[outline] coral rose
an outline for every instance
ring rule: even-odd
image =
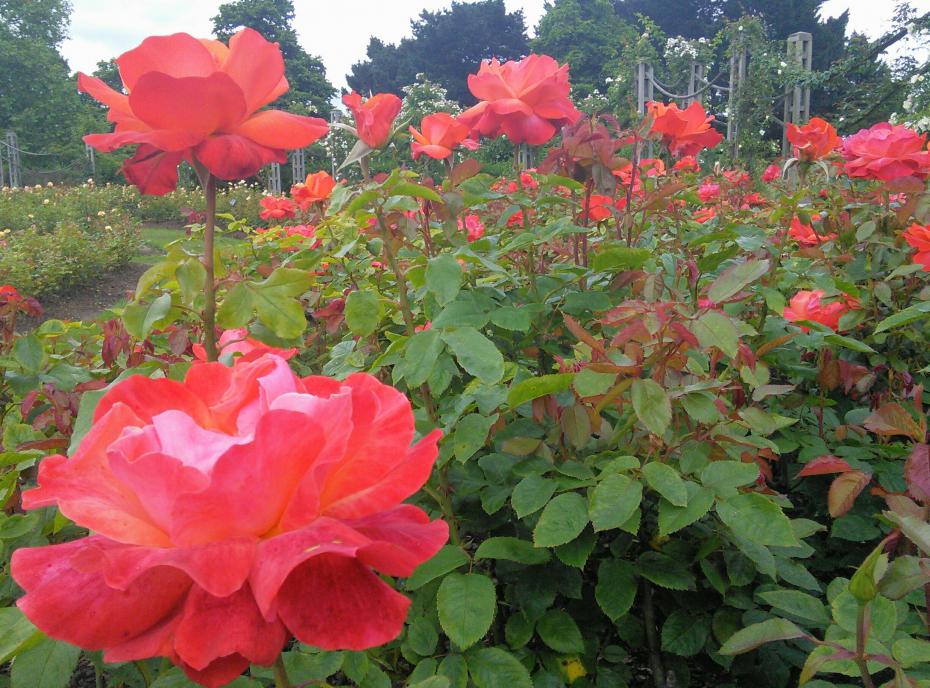
[[[549,142],[562,126],[576,122],[582,116],[570,100],[569,65],[559,66],[555,59],[547,55],[531,54],[519,61],[508,61],[502,65],[497,59],[482,61],[477,74],[468,75],[468,88],[480,102],[459,115],[458,120],[484,136],[495,138],[505,134],[512,142],[539,145]]]
[[[467,214],[463,220],[459,218],[459,227],[466,231],[466,237],[468,242],[472,242],[481,238],[485,232],[485,226],[481,221],[478,215],[472,214]]]
[[[352,113],[355,121],[357,137],[371,148],[376,149],[383,147],[387,142],[390,136],[393,123],[399,113],[402,106],[402,100],[394,94],[386,93],[379,93],[364,101],[360,95],[354,91],[343,96],[342,101]]]
[[[914,223],[904,231],[903,236],[908,244],[917,251],[912,258],[912,263],[922,265],[924,271],[930,271],[930,225],[921,225]]]
[[[838,330],[840,318],[854,306],[858,303],[847,299],[843,301],[837,301],[824,305],[821,300],[826,292],[820,290],[806,291],[802,290],[797,292],[790,301],[788,306],[783,309],[783,317],[790,322],[807,321],[820,323],[834,330]],[[808,332],[809,328],[800,326],[803,331]]]
[[[698,197],[703,203],[707,203],[720,197],[720,185],[715,183],[705,182],[698,187]]]
[[[888,181],[904,178],[926,179],[930,172],[930,153],[925,149],[926,135],[920,135],[904,126],[881,122],[868,129],[863,129],[845,139],[842,152],[846,160],[845,169],[849,177]]]
[[[183,382],[132,376],[117,385],[99,401],[92,427],[71,457],[51,456],[40,463],[37,487],[22,495],[27,510],[56,505],[65,516],[95,533],[64,544],[17,549],[11,563],[12,576],[27,592],[16,604],[48,636],[92,650],[102,650],[108,663],[165,656],[201,685],[216,687],[233,680],[251,663],[271,665],[291,636],[319,648],[360,650],[388,642],[401,632],[410,602],[373,572],[406,578],[447,540],[447,525],[402,502],[426,482],[438,451],[439,430],[414,444],[414,416],[407,398],[367,374],[355,374],[343,381],[322,377],[297,378],[282,357],[267,353],[255,359],[241,358],[232,368],[219,363],[194,363]]]
[[[267,41],[256,31],[246,28],[231,37],[228,47],[219,41],[195,38],[185,33],[151,37],[116,59],[126,94],[117,92],[97,78],[78,73],[78,89],[109,107],[108,120],[116,124],[114,133],[85,135],[84,142],[106,153],[126,145],[139,144],[136,154],[124,163],[122,170],[128,180],[146,194],[164,195],[177,186],[177,166],[183,159],[200,166],[219,179],[240,179],[256,174],[261,167],[272,162],[286,162],[286,150],[306,147],[328,132],[328,124],[321,119],[261,108],[289,90],[279,45]]]
[[[477,149],[478,143],[469,138],[470,128],[447,113],[436,113],[424,117],[421,121],[420,131],[410,125],[412,157],[415,161],[422,153],[434,159],[445,159],[452,155],[453,149],[460,145],[471,150]]]
[[[801,126],[791,123],[787,126],[786,136],[789,142],[793,144],[794,156],[804,161],[814,161],[825,157],[834,151],[840,144],[841,140],[833,126],[821,118],[813,117],[805,124]]]
[[[291,189],[291,196],[304,212],[314,203],[325,201],[331,194],[336,185],[336,181],[325,171],[308,174],[303,183],[294,184]]]
[[[290,200],[286,198],[280,198],[272,196],[264,196],[260,201],[260,205],[262,209],[259,214],[261,219],[267,221],[294,217],[297,209],[294,203]]]
[[[713,115],[708,115],[699,102],[693,102],[688,108],[681,110],[676,103],[666,104],[651,101],[647,106],[649,115],[653,118],[651,133],[658,135],[674,156],[694,156],[704,149],[715,147],[724,137],[713,129],[711,124],[715,119]]]
[[[591,194],[587,210],[588,219],[595,222],[600,222],[608,219],[612,217],[611,207],[613,203],[613,199],[609,196],[596,194]],[[584,210],[581,216],[582,221],[584,217]]]
[[[772,163],[766,167],[761,177],[762,181],[769,183],[781,177],[782,173],[781,167],[777,164]]]
[[[684,172],[696,172],[700,170],[699,164],[694,156],[685,156],[676,162],[673,167],[674,170]]]
[[[811,225],[803,224],[799,217],[794,217],[791,222],[788,234],[791,239],[804,246],[815,246],[828,241],[836,239],[838,235],[836,233],[818,234]],[[811,222],[818,222],[822,219],[816,214],[811,217]]]

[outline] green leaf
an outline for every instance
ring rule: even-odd
[[[557,482],[534,475],[531,475],[521,480],[515,487],[511,496],[512,507],[518,517],[522,518],[539,510],[551,499],[557,488]]]
[[[720,649],[719,653],[726,656],[736,655],[751,651],[766,643],[781,640],[793,639],[805,637],[805,633],[793,623],[784,619],[770,619],[759,623],[753,624],[734,633],[724,644]]]
[[[357,290],[351,292],[345,299],[345,317],[347,326],[352,333],[361,337],[366,337],[374,332],[381,320],[381,310],[378,295],[374,292]]]
[[[926,555],[930,556],[930,524],[921,521],[911,516],[902,516],[890,511],[885,511],[884,514],[888,519],[897,524],[900,530]]]
[[[658,512],[659,536],[664,536],[674,533],[697,521],[708,513],[714,502],[714,493],[708,488],[699,486],[691,482],[685,483],[688,495],[687,505],[683,507],[676,506],[664,499],[659,499]]]
[[[701,481],[704,486],[712,490],[719,496],[727,496],[735,494],[736,488],[753,483],[759,478],[759,467],[754,463],[746,463],[735,461],[723,460],[709,463],[701,472]]]
[[[433,190],[423,186],[410,182],[400,182],[390,188],[390,195],[399,195],[424,199],[436,202],[442,202],[442,198]]]
[[[617,243],[613,243],[597,251],[592,260],[592,270],[596,272],[607,271],[616,271],[637,269],[643,266],[653,253],[649,250],[642,248],[632,248]]]
[[[206,279],[206,270],[200,259],[192,257],[178,264],[175,274],[181,293],[181,299],[184,304],[188,306],[192,306],[199,296],[202,294]]]
[[[461,418],[456,424],[454,433],[452,437],[453,443],[453,450],[457,460],[464,462],[468,459],[485,444],[490,428],[497,419],[497,415],[486,417],[476,413],[472,413]]]
[[[662,587],[674,590],[685,590],[694,589],[696,582],[694,575],[687,569],[683,563],[665,554],[658,552],[648,551],[639,556],[637,563],[637,571],[640,576]]]
[[[914,638],[902,638],[895,641],[892,650],[894,658],[905,668],[930,665],[930,643],[926,640]]]
[[[408,625],[407,640],[415,652],[420,655],[426,657],[434,653],[438,639],[438,634],[435,627],[434,622],[422,617],[417,617]],[[326,678],[327,675],[320,678]]]
[[[430,559],[419,565],[411,576],[407,579],[405,588],[409,591],[417,590],[428,583],[468,563],[470,558],[461,548],[451,545],[446,545],[435,555]]]
[[[681,609],[677,609],[668,616],[661,630],[661,645],[663,651],[685,657],[690,657],[696,655],[702,650],[711,630],[711,618],[705,615],[696,617]]]
[[[222,301],[219,305],[217,313],[217,322],[222,328],[233,329],[247,325],[252,316],[253,304],[251,292],[246,287],[245,283],[239,282],[227,291]]]
[[[467,659],[468,669],[472,679],[477,688],[533,688],[533,683],[527,670],[513,655],[501,649],[494,647],[481,649],[469,654]]]
[[[688,491],[678,472],[668,465],[657,461],[653,461],[643,466],[642,471],[643,476],[650,487],[661,495],[668,501],[676,506],[683,507],[688,504]]]
[[[462,285],[462,268],[451,254],[443,254],[430,259],[426,269],[425,282],[428,291],[433,294],[440,305],[444,306],[454,300]]]
[[[654,434],[662,436],[671,423],[672,414],[670,401],[664,389],[654,381],[648,379],[636,379],[632,384],[632,401],[634,410],[639,420]]]
[[[584,642],[578,626],[569,614],[562,610],[550,610],[536,623],[536,632],[545,644],[552,649],[563,654],[580,653],[584,651]]]
[[[926,301],[915,304],[897,312],[881,321],[876,327],[872,334],[878,334],[924,318],[930,311],[930,301]]]
[[[29,647],[39,642],[44,636],[18,608],[14,606],[0,609],[0,663],[6,663],[12,657]]]
[[[857,569],[850,581],[848,588],[850,593],[861,602],[871,602],[879,593],[878,584],[884,576],[888,566],[888,555],[883,552],[883,545],[878,545]]]
[[[873,348],[864,343],[852,338],[836,334],[828,334],[823,337],[825,342],[843,347],[855,351],[862,353],[877,353]]]
[[[474,559],[502,559],[530,565],[546,563],[551,558],[548,550],[535,547],[532,542],[513,537],[492,537],[482,542],[474,554]]]
[[[434,369],[437,359],[443,348],[443,343],[439,332],[433,329],[416,333],[408,339],[404,351],[403,374],[409,388],[415,388],[425,383]]]
[[[582,397],[587,397],[601,395],[607,392],[614,384],[617,378],[616,374],[612,373],[599,373],[589,368],[585,368],[574,375],[573,386],[576,391]]]
[[[491,385],[498,383],[504,375],[504,362],[502,354],[490,340],[475,329],[470,327],[461,327],[456,329],[442,332],[442,337],[455,356],[460,366],[467,372],[486,384]]]
[[[730,318],[718,311],[712,310],[701,315],[692,325],[692,330],[697,337],[702,348],[716,347],[726,355],[732,358],[736,357],[738,351],[739,337],[737,330]]]
[[[721,303],[736,294],[749,284],[766,274],[769,269],[769,261],[752,259],[729,268],[716,278],[710,286],[708,292],[708,298],[714,303]]]
[[[158,323],[167,316],[171,308],[171,293],[164,293],[149,304],[133,303],[126,306],[123,312],[123,319],[127,332],[138,339],[146,339]]]
[[[756,544],[786,547],[798,546],[799,542],[792,529],[790,521],[779,506],[766,496],[753,492],[739,495],[717,503],[716,510],[719,517],[736,535]]]
[[[595,592],[595,599],[602,610],[612,621],[616,621],[630,610],[635,599],[638,586],[634,567],[630,562],[620,559],[603,559],[598,568]]]
[[[774,608],[791,615],[824,626],[830,623],[830,615],[823,603],[817,597],[795,590],[773,590],[767,592],[759,593],[759,597]]]
[[[78,662],[82,650],[72,645],[46,638],[41,642],[17,655],[14,660],[10,674],[12,688],[66,688],[69,684],[71,676]]]
[[[574,374],[569,372],[562,374],[553,374],[530,378],[512,386],[507,397],[507,403],[512,408],[537,398],[565,390],[571,385]]]
[[[306,328],[306,318],[303,307],[298,298],[310,287],[311,277],[309,271],[282,267],[274,270],[268,278],[260,282],[249,281],[244,282],[251,293],[253,302],[259,321],[283,339],[292,339],[300,336]]]
[[[31,373],[37,373],[42,367],[46,357],[40,339],[33,334],[28,335],[15,338],[12,351],[14,357],[19,364],[27,371]],[[169,298],[169,308],[170,306],[170,296]]]
[[[632,517],[639,507],[642,497],[642,483],[621,474],[611,474],[602,480],[598,484],[589,494],[589,512],[595,531],[599,531],[621,527],[626,521]]]
[[[490,628],[496,609],[496,593],[494,584],[489,577],[479,574],[469,574],[449,573],[442,582],[437,593],[437,606],[440,623],[447,636],[462,649],[466,649],[482,638]]]
[[[531,322],[531,316],[529,310],[512,306],[505,306],[494,310],[491,314],[491,322],[500,327],[511,331],[524,332],[529,330]]]
[[[534,544],[538,547],[553,547],[564,544],[572,540],[579,535],[589,521],[587,506],[583,497],[575,492],[568,492],[559,495],[547,503],[540,517],[533,534]]]

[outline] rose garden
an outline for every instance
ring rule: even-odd
[[[741,159],[709,105],[656,98],[628,118],[572,100],[572,66],[542,53],[477,63],[466,84],[475,104],[456,114],[436,110],[406,120],[395,93],[344,94],[345,120],[333,121],[274,108],[289,88],[281,46],[244,27],[224,42],[179,33],[150,37],[116,59],[122,88],[81,73],[76,86],[105,109],[109,126],[83,139],[100,154],[126,149],[119,182],[7,187],[0,190],[0,537],[4,554],[0,685],[14,688],[131,687],[579,688],[721,686],[930,687],[930,453],[927,407],[930,366],[930,156],[925,135],[904,124],[878,120],[840,136],[841,123],[810,116],[787,124],[785,154]],[[139,223],[184,222],[148,261],[129,298],[84,321],[42,317],[42,301],[126,262],[139,246]],[[261,189],[263,170],[335,136],[348,142],[339,165],[318,165],[277,194]],[[496,164],[479,157],[488,145],[502,151]]]

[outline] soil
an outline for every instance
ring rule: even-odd
[[[48,319],[71,320],[92,320],[102,311],[131,296],[139,278],[150,266],[140,263],[132,262],[122,267],[103,275],[99,279],[84,286],[75,287],[67,292],[53,295],[39,299],[43,309],[43,315],[38,318],[22,318],[17,320],[17,330],[26,331]]]

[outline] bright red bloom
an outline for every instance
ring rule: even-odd
[[[707,203],[720,197],[720,185],[715,183],[705,182],[698,187],[698,197],[703,203]]]
[[[478,240],[485,234],[485,227],[478,215],[472,214],[467,214],[464,219],[459,219],[459,228],[466,231],[467,241],[472,242]]]
[[[930,271],[930,225],[921,225],[914,223],[904,231],[903,236],[908,244],[917,251],[912,258],[912,263],[922,265],[924,271]]]
[[[799,126],[792,123],[788,124],[786,134],[788,141],[792,143],[794,156],[805,161],[814,161],[828,156],[841,144],[841,140],[833,126],[821,118],[813,117],[806,124]]]
[[[33,316],[40,316],[43,310],[38,301],[32,297],[23,297],[13,285],[0,285],[0,317],[20,312]]]
[[[535,190],[539,188],[539,184],[534,175],[536,171],[534,167],[527,170],[522,171],[519,176],[520,182],[520,186],[525,190]]]
[[[724,137],[713,129],[711,125],[715,118],[707,114],[700,102],[693,102],[688,108],[681,110],[676,103],[665,104],[650,101],[647,105],[649,114],[653,119],[651,133],[659,135],[674,156],[694,156],[704,149],[715,147]]]
[[[217,40],[199,40],[185,33],[151,37],[116,59],[127,96],[112,89],[98,78],[78,74],[78,88],[109,107],[108,120],[117,124],[113,133],[85,135],[84,142],[106,153],[126,145],[140,144],[134,156],[123,164],[123,174],[145,194],[163,195],[177,186],[177,166],[182,160],[195,161],[219,179],[240,179],[256,174],[261,167],[272,162],[286,162],[286,150],[307,147],[328,132],[328,125],[323,119],[300,116],[277,110],[260,110],[288,90],[281,49],[248,27],[233,35],[228,47]]]
[[[445,159],[451,155],[455,147],[461,145],[470,150],[475,150],[478,146],[477,142],[469,138],[470,128],[448,113],[437,113],[424,117],[421,121],[421,132],[410,125],[412,156],[415,161],[422,153],[434,159]]]
[[[782,173],[781,168],[778,164],[773,163],[767,166],[761,177],[762,181],[769,183],[780,178]]]
[[[460,115],[458,119],[484,136],[495,138],[505,134],[512,142],[540,145],[549,141],[562,126],[576,122],[582,116],[570,100],[568,65],[561,66],[550,56],[532,54],[519,61],[508,61],[502,65],[497,59],[482,61],[478,73],[468,76],[469,90],[480,102]]]
[[[716,209],[713,207],[706,207],[695,211],[692,215],[692,219],[698,223],[703,224],[714,218],[716,215]]]
[[[836,233],[818,234],[811,225],[803,224],[796,215],[792,220],[788,234],[791,239],[804,246],[815,246],[828,241],[836,239],[838,235]],[[812,222],[819,222],[822,218],[816,214],[811,217]]]
[[[294,200],[303,210],[307,210],[313,203],[325,201],[331,194],[336,185],[336,181],[325,171],[320,171],[307,175],[305,182],[294,184],[291,189],[291,196]]]
[[[57,505],[63,514],[95,534],[63,544],[19,549],[13,555],[11,573],[27,593],[16,604],[47,635],[88,649],[103,650],[107,662],[119,662],[164,655],[200,684],[214,688],[235,679],[251,662],[270,666],[291,636],[319,648],[360,650],[388,642],[401,632],[410,601],[374,574],[407,577],[447,541],[447,525],[402,502],[426,482],[437,455],[438,429],[414,445],[414,417],[407,397],[368,374],[354,374],[343,381],[322,377],[297,378],[282,357],[267,353],[252,360],[241,358],[232,368],[220,363],[194,363],[183,382],[132,375],[108,392],[96,408],[93,425],[72,457],[50,456],[39,464],[38,487],[22,495],[26,509]]]
[[[588,217],[591,221],[598,222],[608,219],[612,216],[611,207],[614,201],[610,196],[595,194],[590,195],[590,202],[588,208]],[[582,211],[582,219],[584,214]]]
[[[294,217],[297,209],[296,205],[289,199],[270,196],[266,196],[261,199],[260,204],[263,209],[259,214],[262,220],[275,220]]]
[[[358,138],[374,149],[383,147],[388,141],[393,123],[399,113],[402,106],[402,101],[398,96],[388,93],[380,93],[375,95],[363,102],[362,97],[354,91],[343,96],[342,101],[352,113],[355,121]]]
[[[247,328],[224,330],[217,343],[221,358],[229,357],[249,361],[253,360],[267,353],[273,354],[287,360],[297,354],[297,348],[282,349],[270,346],[250,337]],[[192,350],[195,357],[201,361],[207,361],[206,351],[201,344],[194,344]]]
[[[797,292],[783,311],[783,316],[788,322],[808,321],[820,323],[834,330],[838,329],[840,317],[853,308],[859,304],[855,300],[850,301],[848,297],[842,301],[837,301],[824,305],[821,300],[825,293],[821,290],[806,291],[802,290]],[[803,331],[807,332],[809,328],[800,326]]]
[[[848,177],[888,181],[904,178],[926,179],[930,172],[930,152],[925,151],[926,135],[920,135],[904,126],[881,122],[868,129],[863,129],[853,135],[846,138],[843,145],[843,155],[846,160],[845,167]]]
[[[675,163],[673,169],[677,171],[686,172],[696,172],[700,170],[700,167],[695,157],[691,155],[683,157]]]

